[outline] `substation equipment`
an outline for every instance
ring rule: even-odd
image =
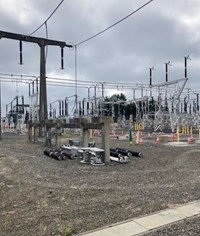
[[[90,129],[101,130],[102,136],[102,148],[106,151],[107,161],[110,157],[109,136],[110,138],[110,126],[114,121],[115,123],[119,120],[114,116],[114,105],[122,103],[135,103],[136,111],[135,123],[139,124],[144,130],[163,131],[175,132],[176,128],[179,127],[193,126],[194,128],[198,128],[200,124],[199,111],[199,93],[195,92],[190,89],[185,88],[188,78],[182,78],[180,79],[157,84],[141,85],[136,85],[133,87],[134,93],[133,99],[128,101],[116,101],[106,102],[105,98],[101,96],[99,97],[92,97],[85,98],[80,101],[75,96],[71,96],[71,99],[78,103],[77,110],[72,114],[70,114],[69,109],[70,97],[66,98],[63,100],[57,100],[59,107],[58,117],[56,117],[52,102],[50,109],[49,118],[45,122],[47,132],[53,128],[55,133],[56,139],[59,138],[61,128],[75,128],[82,129],[83,136],[82,137],[82,147],[88,147],[88,134]],[[30,127],[38,127],[37,120],[32,123],[30,121]],[[110,106],[110,112],[105,108],[106,104]],[[59,141],[55,141],[59,144]],[[36,108],[32,110],[37,110]]]
[[[185,88],[188,78],[182,78],[171,81],[167,81],[163,83],[144,85],[145,84],[138,85],[134,85],[133,89],[134,93],[133,99],[126,101],[111,101],[107,102],[104,97],[99,97],[85,98],[78,102],[78,111],[70,116],[80,117],[84,118],[109,116],[113,118],[115,122],[119,121],[119,115],[117,119],[114,114],[114,105],[127,104],[135,104],[136,112],[134,120],[136,124],[140,124],[144,129],[150,129],[154,131],[162,131],[167,130],[174,132],[177,127],[192,126],[197,129],[200,125],[199,108],[199,93],[189,89]],[[64,100],[56,100],[59,104],[59,109],[58,116],[55,115],[56,113],[51,105],[50,118],[54,118],[60,119],[64,118],[69,119],[70,115],[69,116],[68,106],[69,98]],[[110,107],[108,112],[106,105]],[[122,89],[126,89],[125,85]]]
[[[46,81],[46,70],[45,47],[49,45],[54,46],[59,46],[61,49],[61,67],[63,70],[63,50],[65,46],[71,48],[73,46],[59,41],[41,38],[1,31],[0,32],[0,39],[3,38],[18,40],[20,49],[20,64],[22,64],[22,41],[39,44],[40,50],[40,77],[35,79],[35,84],[32,80],[32,94],[29,86],[30,108],[30,119],[28,123],[29,137],[29,141],[35,140],[44,133],[46,134],[46,141],[48,144],[48,134],[53,127],[57,145],[60,143],[60,139],[61,129],[66,128],[77,128],[82,129],[83,136],[82,143],[84,147],[88,147],[88,133],[90,129],[97,129],[101,130],[102,136],[102,147],[105,151],[105,161],[109,161],[110,151],[109,141],[110,129],[110,124],[118,121],[114,114],[114,105],[127,104],[134,104],[136,109],[135,119],[134,122],[141,125],[146,129],[150,129],[157,131],[171,130],[171,133],[175,131],[176,127],[192,126],[198,128],[200,124],[199,111],[199,93],[185,88],[188,79],[187,74],[187,61],[188,57],[185,57],[185,77],[178,80],[168,81],[168,74],[167,67],[170,63],[166,63],[166,82],[152,85],[152,70],[150,70],[150,84],[123,85],[123,90],[128,89],[133,91],[133,99],[126,101],[107,101],[104,97],[104,90],[108,88],[106,83],[99,83],[102,89],[102,96],[97,97],[95,85],[95,93],[93,97],[89,96],[79,101],[77,94],[67,97],[63,100],[57,100],[59,107],[59,114],[57,118],[56,111],[53,107],[53,103],[50,104],[50,111],[48,116]],[[73,114],[69,115],[69,99],[73,97],[76,109]],[[108,105],[112,108],[108,111],[106,105]],[[34,128],[34,134],[31,132]]]

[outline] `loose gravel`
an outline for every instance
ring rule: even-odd
[[[64,229],[69,226],[74,229],[75,234],[97,228],[124,220],[144,215],[180,204],[200,199],[200,145],[185,147],[177,147],[158,145],[147,143],[141,146],[137,145],[129,145],[128,141],[111,140],[111,147],[117,147],[128,148],[135,151],[140,151],[144,154],[144,158],[131,157],[128,164],[111,163],[104,166],[95,166],[82,164],[77,160],[69,160],[57,161],[43,154],[45,147],[40,144],[28,144],[26,136],[9,135],[5,135],[0,143],[0,197],[1,201],[0,210],[0,236],[39,236],[64,235]],[[155,235],[198,235],[199,230],[199,226],[193,227],[197,223],[199,218],[196,218],[164,228]],[[178,234],[183,229],[185,234]],[[193,234],[187,234],[186,232],[192,232],[193,229]],[[175,234],[170,234],[171,230]]]

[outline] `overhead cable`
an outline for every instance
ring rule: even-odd
[[[53,15],[60,6],[64,1],[65,0],[61,0],[61,1],[58,5],[46,20],[35,30],[29,35],[31,36],[32,35],[39,30],[42,26],[46,24],[47,22]]]
[[[77,46],[78,46],[94,38],[110,29],[123,21],[139,11],[146,6],[152,2],[154,0],[151,0],[149,1],[137,9],[126,16],[113,24],[103,30],[96,34],[74,45]]]

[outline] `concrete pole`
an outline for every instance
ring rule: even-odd
[[[88,147],[88,140],[89,130],[84,128],[83,126],[82,128],[82,146],[84,147]]]
[[[51,138],[52,138],[50,133],[51,129],[52,128],[48,127],[46,129],[46,138],[45,145],[47,146],[51,146]]]
[[[179,131],[179,127],[177,127],[177,134],[176,132],[177,138],[177,142],[180,142],[180,136]]]
[[[110,161],[110,117],[103,117],[102,120],[102,147],[104,150],[105,159],[105,163],[109,163]]]
[[[29,123],[28,128],[28,141],[31,142],[32,142],[32,127]]]
[[[45,52],[45,46],[43,42],[41,45],[40,43],[40,105],[39,116],[39,120],[40,122],[46,120],[47,118],[47,99],[46,82],[46,69]]]
[[[38,141],[37,140],[37,135],[38,127],[36,126],[34,126],[34,142]]]
[[[60,130],[61,128],[60,127],[56,127],[55,141],[55,144],[56,148],[60,148],[61,144],[61,135]]]

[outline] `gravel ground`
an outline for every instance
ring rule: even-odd
[[[26,136],[9,135],[5,135],[0,143],[0,197],[1,201],[0,210],[0,236],[39,236],[64,235],[64,229],[69,226],[74,229],[75,233],[79,233],[97,228],[113,223],[154,212],[163,209],[172,207],[176,205],[200,199],[200,145],[185,147],[175,147],[160,145],[150,145],[149,143],[142,146],[136,145],[129,145],[127,141],[111,140],[111,147],[126,147],[136,151],[140,151],[144,154],[144,158],[131,157],[129,164],[124,164],[112,163],[108,165],[99,167],[81,164],[78,160],[71,160],[57,161],[48,157],[43,155],[44,147],[40,144],[28,144]],[[194,218],[177,224],[161,229],[156,232],[152,232],[147,235],[199,235],[199,218]]]

